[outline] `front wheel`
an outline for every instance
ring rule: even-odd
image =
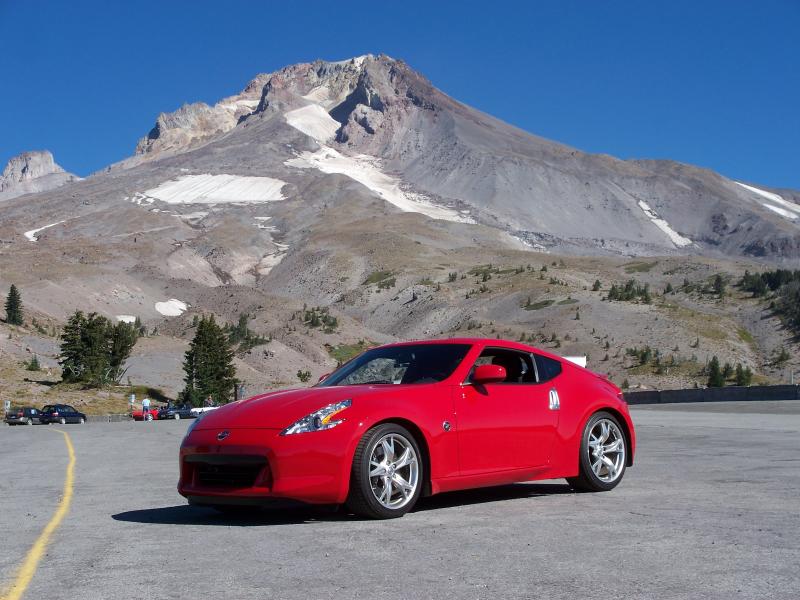
[[[66,419],[62,417],[62,418],[59,419],[59,423],[63,425],[67,424],[66,423]]]
[[[174,415],[174,419],[176,420],[180,420],[181,418],[180,414],[176,413]]]
[[[566,479],[572,487],[579,491],[608,491],[617,486],[623,477],[626,467],[628,443],[624,431],[616,417],[609,413],[603,411],[593,414],[585,426],[581,440],[579,465],[580,471],[578,476]]]
[[[33,425],[33,420],[30,418],[28,418],[26,422],[27,425]]]
[[[148,413],[145,418],[146,421],[153,421],[153,415]]]
[[[406,428],[393,423],[387,423],[375,427],[367,432],[360,441],[355,451],[351,473],[350,493],[347,502],[348,508],[356,514],[370,518],[383,519],[401,517],[412,509],[420,495],[424,479],[424,466],[421,453],[415,438]]]

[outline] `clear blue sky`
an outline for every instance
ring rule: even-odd
[[[778,187],[800,187],[800,0],[609,1],[491,2],[384,1],[372,2],[149,0],[0,0],[0,164],[23,150],[48,148],[64,167],[83,176],[131,154],[138,138],[149,131],[158,113],[198,99],[210,103],[240,90],[254,74],[317,58],[336,60],[370,52],[404,59],[449,95],[534,133],[589,151],[607,153],[623,158],[669,158],[711,168],[731,177]]]

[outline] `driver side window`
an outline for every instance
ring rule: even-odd
[[[531,355],[524,352],[503,348],[486,348],[476,360],[473,369],[478,366],[488,364],[502,366],[506,372],[506,379],[500,384],[533,384],[537,383],[536,369]]]

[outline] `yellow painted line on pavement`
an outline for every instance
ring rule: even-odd
[[[15,580],[0,597],[0,600],[18,600],[22,597],[30,583],[43,556],[54,532],[60,525],[69,510],[73,494],[74,471],[76,459],[73,445],[69,434],[64,431],[56,430],[63,435],[67,447],[69,459],[63,489],[63,493],[55,513],[44,529],[36,540],[16,574]]]

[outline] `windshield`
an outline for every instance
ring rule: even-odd
[[[333,386],[379,384],[419,384],[439,382],[449,377],[464,358],[470,348],[469,344],[420,344],[385,347],[369,350],[343,366],[332,374],[319,385],[323,387]]]

